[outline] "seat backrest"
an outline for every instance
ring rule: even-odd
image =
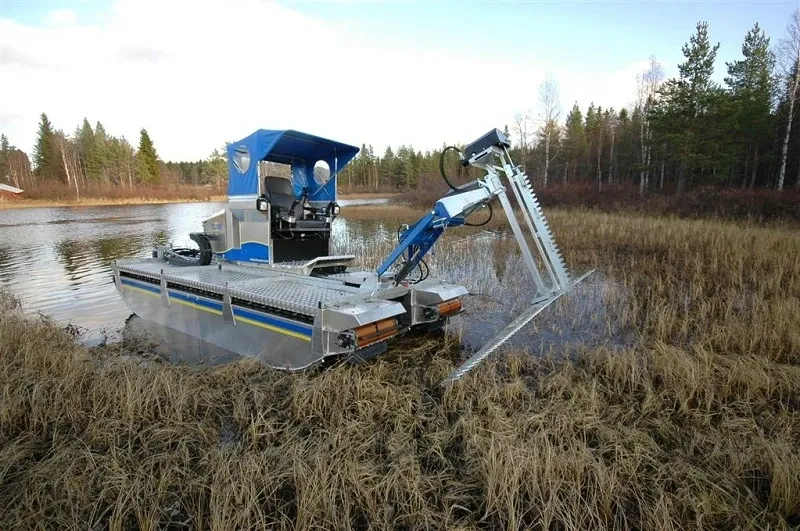
[[[270,176],[266,176],[265,180],[267,195],[272,206],[285,210],[290,210],[295,201],[294,193],[291,180],[285,178]]]

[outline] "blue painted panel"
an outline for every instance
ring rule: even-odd
[[[227,260],[265,263],[269,263],[269,247],[263,243],[255,242],[244,242],[240,248],[236,249],[232,249],[222,254],[222,257]]]

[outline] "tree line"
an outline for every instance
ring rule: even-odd
[[[678,67],[678,77],[665,80],[662,65],[652,56],[648,68],[638,76],[635,102],[630,108],[614,109],[591,104],[584,110],[574,103],[562,123],[558,83],[550,76],[539,86],[537,114],[530,110],[516,114],[510,128],[503,129],[512,142],[511,156],[543,187],[553,182],[591,182],[601,189],[609,185],[637,186],[641,192],[670,189],[679,192],[692,185],[782,189],[789,184],[800,186],[800,10],[793,14],[785,36],[775,48],[757,22],[745,36],[740,59],[725,64],[726,74],[722,86],[712,80],[719,44],[711,44],[707,22],[699,22],[688,42],[682,48],[684,60]],[[430,179],[439,179],[439,150],[422,152],[405,145],[395,151],[389,146],[381,157],[374,154],[372,147],[364,145],[354,162],[342,172],[342,184],[358,189],[408,188]],[[456,174],[463,173],[454,154],[445,158],[447,171]]]
[[[774,46],[757,22],[745,35],[740,58],[724,65],[726,73],[723,85],[712,80],[719,44],[712,43],[707,22],[699,22],[682,51],[684,59],[675,78],[665,80],[662,65],[652,56],[648,68],[638,76],[634,104],[618,110],[591,104],[584,110],[575,103],[562,121],[558,82],[550,76],[539,86],[537,110],[517,113],[504,131],[512,141],[511,155],[543,187],[551,183],[585,182],[601,188],[611,185],[637,186],[639,191],[672,190],[680,192],[690,186],[707,185],[746,188],[783,188],[790,185],[800,186],[800,9],[792,15],[785,36]],[[142,129],[136,150],[125,138],[109,135],[99,121],[93,128],[86,118],[71,136],[54,129],[47,116],[42,113],[31,165],[26,154],[10,145],[4,134],[1,139],[0,176],[17,187],[36,186],[40,181],[57,180],[79,189],[95,183],[132,187],[141,184],[223,184],[228,176],[224,150],[216,150],[203,161],[161,162],[146,129]],[[340,183],[345,189],[371,191],[403,190],[439,179],[439,160],[443,149],[420,151],[410,146],[388,147],[378,156],[371,145],[362,145],[360,153],[340,174]],[[444,160],[447,171],[460,181],[474,176],[462,167],[452,150]]]
[[[193,162],[163,162],[159,157],[153,142],[145,128],[140,131],[138,146],[134,148],[124,136],[116,137],[107,133],[103,125],[98,121],[93,128],[86,117],[70,136],[54,128],[46,113],[41,113],[32,162],[25,152],[11,145],[6,135],[0,135],[0,176],[8,183],[20,188],[36,188],[54,182],[64,183],[73,188],[79,197],[81,190],[98,186],[115,186],[131,188],[139,185],[186,184],[200,185],[205,184],[220,185],[227,177],[227,162],[217,149],[207,159]]]

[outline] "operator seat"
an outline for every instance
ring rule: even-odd
[[[293,209],[300,203],[295,198],[291,180],[282,177],[266,176],[265,181],[267,193],[271,206],[278,211],[279,215],[285,213],[286,217],[294,215]]]
[[[277,216],[277,217],[287,221],[290,216],[294,217],[293,227],[288,230],[292,231],[301,230],[330,230],[324,217],[318,219],[317,215],[310,218],[306,217],[303,207],[303,201],[295,199],[294,192],[291,180],[285,178],[272,176],[266,176],[265,179],[266,188],[269,201]]]

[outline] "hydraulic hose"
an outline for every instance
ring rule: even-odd
[[[440,156],[439,166],[441,175],[444,180],[451,190],[455,191],[460,190],[450,180],[446,174],[444,166],[446,153],[451,149],[456,151],[463,157],[463,153],[457,146],[446,146]],[[493,211],[491,203],[487,203],[489,210],[489,216],[483,222],[477,223],[470,223],[465,220],[464,225],[467,226],[478,227],[487,225],[491,220],[493,216]]]
[[[458,190],[457,186],[454,186],[447,176],[445,170],[444,166],[445,158],[446,153],[450,150],[456,150],[463,158],[463,153],[458,147],[454,146],[445,147],[440,156],[440,162],[439,166],[441,175],[444,180],[449,187],[453,190]]]
[[[491,220],[493,216],[493,209],[491,203],[485,203],[489,210],[489,214],[487,218],[483,222],[477,223],[470,223],[465,220],[464,225],[466,226],[479,227],[487,225]]]

